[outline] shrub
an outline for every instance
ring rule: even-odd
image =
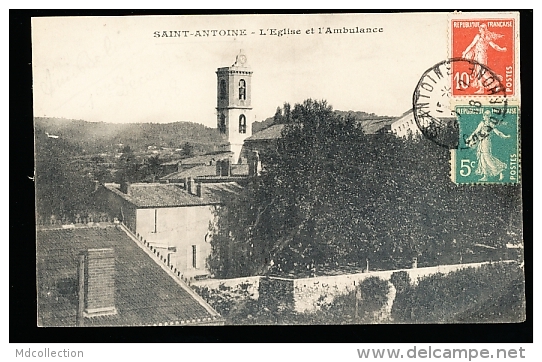
[[[524,279],[523,272],[514,262],[505,264],[492,264],[484,265],[478,268],[468,268],[444,274],[438,273],[420,279],[418,285],[407,287],[397,293],[392,310],[394,321],[400,323],[443,323],[466,322],[477,323],[486,322],[509,322],[521,320],[524,316]],[[395,277],[396,282],[400,277]]]
[[[393,322],[411,322],[411,311],[413,287],[411,284],[410,275],[405,271],[399,271],[392,274],[390,278],[390,281],[396,289],[396,295],[392,306],[391,315]]]
[[[312,320],[317,322],[313,324],[352,324],[373,323],[378,321],[378,317],[376,313],[387,303],[389,290],[390,288],[388,282],[377,277],[369,277],[362,282],[356,289],[346,294],[335,297],[331,303],[322,306],[321,310],[312,314]],[[356,298],[358,307],[356,317]]]

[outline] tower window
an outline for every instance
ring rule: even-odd
[[[239,100],[246,100],[246,83],[242,78],[239,82]]]
[[[219,131],[221,134],[225,134],[226,132],[226,123],[225,116],[222,112],[219,117],[219,121],[218,126]]]
[[[244,114],[241,114],[239,117],[239,133],[245,134],[246,132],[246,118]]]
[[[221,79],[220,82],[220,99],[225,99],[227,98],[227,94],[226,81],[223,79]]]

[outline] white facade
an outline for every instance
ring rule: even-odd
[[[391,124],[391,132],[398,137],[408,137],[408,135],[414,136],[422,133],[421,132],[416,123],[412,110],[410,110],[403,114],[398,120]]]
[[[197,206],[152,208],[136,209],[136,233],[141,236],[169,260],[170,265],[172,265],[186,277],[208,273],[206,261],[211,252],[209,225],[214,219],[214,206],[210,205]]]

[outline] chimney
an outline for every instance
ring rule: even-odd
[[[187,192],[191,194],[193,193],[194,185],[194,181],[192,177],[189,177],[187,180]]]
[[[196,195],[201,198],[202,196],[202,183],[200,182],[199,181],[196,185]]]
[[[90,249],[80,255],[79,276],[79,294],[78,325],[83,325],[84,319],[97,316],[112,315],[117,313],[115,306],[115,280],[114,282],[115,267],[114,250],[110,248],[102,249]]]
[[[228,159],[224,159],[224,160],[217,162],[217,174],[219,169],[218,165],[220,162],[220,174],[218,174],[216,175],[223,176],[230,176],[231,174],[231,169],[230,160]]]
[[[130,183],[125,181],[124,181],[120,183],[120,191],[128,195],[130,195]]]

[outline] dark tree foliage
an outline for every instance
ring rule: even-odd
[[[192,157],[194,154],[194,146],[188,142],[185,142],[183,146],[180,148],[182,148],[181,155],[185,157]]]
[[[121,155],[117,163],[117,182],[119,183],[134,182],[138,181],[139,177],[138,173],[139,169],[139,166],[133,151],[129,145],[125,145],[120,151]]]
[[[36,210],[38,223],[47,223],[52,216],[59,219],[64,215],[72,215],[77,212],[85,211],[91,193],[94,189],[92,170],[83,168],[83,161],[76,157],[82,154],[82,149],[72,145],[62,138],[49,138],[43,130],[37,127],[35,134],[35,174],[36,196]]]
[[[150,156],[147,160],[147,162],[149,177],[151,175],[153,183],[161,174],[161,161],[158,155],[154,156]]]
[[[450,151],[424,138],[401,139],[390,134],[366,135],[352,117],[339,115],[324,101],[308,100],[291,108],[285,106],[281,116],[288,114],[289,120],[275,149],[261,152],[263,169],[260,177],[254,178],[237,199],[231,200],[219,211],[210,265],[215,274],[225,277],[305,270],[314,266],[317,274],[319,268],[352,263],[364,267],[368,260],[371,270],[411,267],[413,258],[417,258],[419,266],[456,263],[490,258],[476,244],[494,247],[499,251],[521,233],[521,219],[513,215],[520,207],[520,190],[519,186],[489,185],[483,187],[453,184],[450,180]],[[501,254],[497,253],[490,259],[498,259]]]
[[[525,303],[523,270],[515,263],[503,264],[484,265],[477,269],[469,268],[445,274],[438,273],[422,278],[417,285],[407,284],[398,289],[392,309],[392,316],[395,323],[445,323],[518,322],[525,319]]]

